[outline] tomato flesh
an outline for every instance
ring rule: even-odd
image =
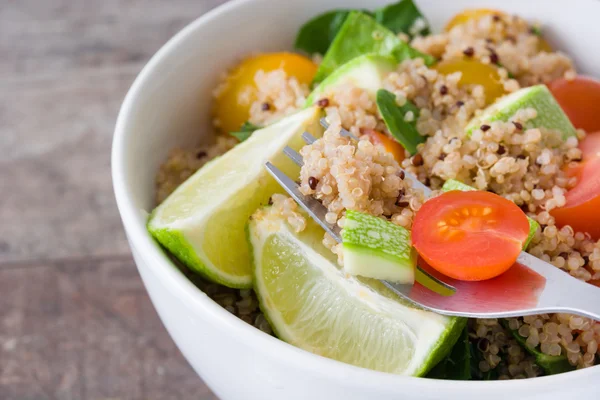
[[[423,259],[433,268],[445,275],[458,280],[475,281],[490,279],[503,273],[514,264],[528,236],[529,224],[526,216],[519,207],[510,201],[493,193],[476,191],[450,191],[425,202],[415,216],[412,231],[412,244]]]
[[[600,130],[600,81],[587,77],[579,76],[572,80],[561,78],[553,81],[548,84],[550,90],[575,127],[590,132],[595,132]]]
[[[505,94],[504,86],[501,82],[500,76],[496,67],[471,59],[464,58],[462,59],[454,59],[440,62],[433,67],[440,73],[446,75],[458,72],[462,73],[459,83],[460,86],[474,84],[483,86],[485,93],[487,105],[493,103],[495,99]]]
[[[595,241],[600,239],[600,132],[595,132],[587,135],[581,142],[579,146],[583,154],[583,160],[578,167],[568,169],[567,173],[578,178],[578,184],[566,193],[566,203],[563,207],[551,210],[550,213],[555,219],[558,226],[570,225],[577,232],[589,233]]]
[[[501,11],[493,9],[481,8],[475,9],[467,9],[455,15],[447,24],[444,29],[447,33],[454,27],[465,23],[473,19],[479,19],[485,16],[492,15],[505,16],[506,14]]]
[[[226,78],[221,91],[216,95],[214,113],[220,125],[220,129],[224,132],[237,131],[249,118],[251,105],[256,99],[256,90],[255,76],[258,71],[270,72],[282,68],[286,73],[288,77],[294,77],[302,84],[310,84],[317,70],[317,65],[310,59],[295,53],[283,52],[277,53],[266,53],[247,58],[231,71]]]
[[[396,161],[400,164],[405,158],[405,150],[400,143],[386,135],[378,131],[371,129],[365,129],[360,131],[361,133],[368,136],[370,142],[374,144],[378,144],[383,146],[387,152],[391,153]]]

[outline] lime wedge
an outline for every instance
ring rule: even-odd
[[[560,132],[563,139],[576,135],[576,130],[558,103],[549,90],[545,85],[538,85],[524,88],[503,97],[483,111],[483,113],[472,120],[467,127],[467,133],[470,133],[484,122],[507,121],[520,109],[533,108],[537,111],[537,116],[524,124],[524,128],[544,128]]]
[[[294,233],[279,215],[274,215],[267,206],[254,214],[249,224],[249,238],[253,251],[255,288],[261,307],[279,338],[295,346],[322,356],[369,369],[405,375],[423,375],[450,351],[466,323],[465,319],[447,317],[407,306],[388,291],[379,291],[376,284],[372,285],[345,274],[337,267],[332,253],[321,244],[323,230],[310,220],[307,229],[299,234]]]
[[[234,288],[251,288],[251,263],[245,229],[249,217],[259,207],[267,203],[270,196],[281,189],[264,168],[264,163],[269,160],[290,176],[299,176],[299,168],[281,152],[287,144],[296,150],[303,146],[302,132],[307,131],[319,138],[323,134],[318,122],[322,112],[318,108],[312,107],[285,118],[270,126],[254,132],[251,137],[224,155],[207,164],[187,180],[153,212],[148,223],[148,230],[158,241],[187,266],[215,282]]]

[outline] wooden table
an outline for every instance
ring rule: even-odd
[[[91,1],[63,0],[0,0],[0,400],[75,399],[212,399],[216,398],[189,367],[162,326],[147,296],[131,258],[114,201],[110,177],[110,148],[114,124],[121,101],[137,73],[159,47],[185,25],[224,0],[113,0]]]

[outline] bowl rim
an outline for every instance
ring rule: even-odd
[[[119,110],[112,143],[111,164],[113,187],[118,208],[130,245],[140,256],[153,273],[160,277],[163,283],[171,292],[175,292],[195,309],[206,314],[217,323],[225,326],[239,337],[243,336],[246,342],[271,353],[276,353],[298,369],[318,370],[320,375],[333,380],[343,380],[358,379],[364,388],[399,387],[408,384],[414,388],[426,392],[445,390],[450,393],[467,388],[472,389],[505,389],[532,391],[545,388],[550,384],[573,383],[573,378],[582,381],[591,377],[599,370],[600,366],[582,369],[560,374],[520,380],[470,381],[443,380],[399,375],[367,369],[320,356],[296,347],[265,333],[241,320],[220,306],[199,289],[176,268],[162,249],[151,237],[140,217],[140,210],[135,205],[128,187],[126,163],[128,151],[126,143],[130,124],[130,115],[149,77],[158,65],[175,53],[178,47],[206,23],[222,16],[243,5],[262,0],[231,0],[203,14],[188,24],[165,43],[152,57],[139,73],[127,93]]]

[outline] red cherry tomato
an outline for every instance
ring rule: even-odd
[[[579,129],[583,129],[587,132],[594,132],[600,130],[600,82],[594,79],[586,77],[579,76],[572,80],[568,80],[561,78],[553,81],[548,84],[550,90],[575,127]]]
[[[423,259],[432,267],[445,275],[458,280],[475,281],[490,279],[503,273],[514,264],[528,236],[529,224],[526,216],[519,207],[510,201],[493,193],[478,191],[450,191],[425,202],[415,216],[412,231],[412,243]]]
[[[583,153],[583,160],[578,167],[567,169],[569,175],[578,177],[578,182],[576,186],[566,193],[566,205],[560,208],[551,210],[550,213],[556,220],[558,226],[570,225],[577,232],[589,233],[595,241],[600,239],[600,132],[595,132],[587,135],[582,141],[579,146]]]

